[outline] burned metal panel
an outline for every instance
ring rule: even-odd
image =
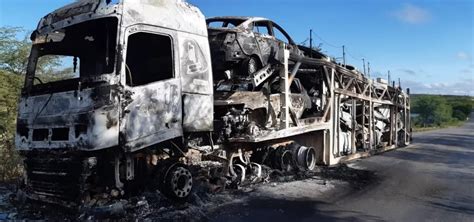
[[[173,122],[178,121],[180,126],[182,123],[182,109],[194,112],[194,108],[201,106],[207,109],[211,107],[208,112],[212,114],[212,100],[209,102],[209,95],[212,95],[212,73],[210,59],[210,54],[207,37],[207,31],[204,17],[200,11],[195,7],[183,1],[169,0],[140,0],[138,1],[124,1],[123,5],[124,9],[123,25],[126,27],[138,24],[149,24],[156,28],[149,26],[145,29],[151,29],[166,33],[172,32],[173,43],[174,47],[175,80],[173,80],[172,87],[179,87],[177,93],[173,99],[173,107],[162,108],[162,114],[156,113],[156,115],[164,116],[162,121],[158,118],[149,120],[157,123],[157,126],[152,126],[144,131],[150,132],[155,131],[156,135],[152,136],[132,132],[135,127],[130,125],[135,117],[130,117],[133,113],[127,114],[126,133],[127,148],[136,149],[147,144],[153,143],[180,136],[182,135],[183,128],[175,126],[178,123],[170,123],[167,116],[170,110],[173,110],[173,115],[180,115],[172,118]],[[192,130],[201,129],[207,131],[212,131],[212,124],[208,124],[212,115],[210,115],[204,119],[197,116],[192,120],[192,116],[187,116],[186,122],[190,123],[196,121],[204,123],[194,129],[185,126],[183,130]],[[182,93],[194,94],[195,100],[189,100],[182,104]],[[141,101],[135,101],[135,97],[144,92],[135,91],[130,101],[135,104],[139,104]],[[135,31],[142,29],[144,25],[137,25]],[[158,105],[164,102],[158,98],[155,102]],[[159,128],[164,124],[170,126],[163,128]],[[203,101],[207,104],[198,104]],[[140,134],[143,138],[139,140]],[[127,108],[132,110],[132,107]]]
[[[123,26],[126,27],[136,24],[152,24],[155,26],[196,34],[202,36],[207,36],[207,31],[204,17],[198,8],[184,1],[178,0],[123,0]]]
[[[119,17],[122,9],[122,4],[113,1],[108,3],[108,1],[104,0],[80,0],[65,6],[50,13],[42,18],[39,23],[35,32],[41,33],[45,33],[68,26],[83,22],[89,20],[93,20],[99,18],[106,17],[110,16]]]
[[[252,109],[256,109],[265,107],[266,109],[268,102],[267,98],[262,91],[253,92],[243,91],[236,91],[234,92],[219,92],[214,95],[215,99],[214,103],[216,106],[239,105],[243,105],[247,108]]]
[[[168,80],[151,83],[147,85],[127,88],[130,93],[130,98],[126,101],[127,103],[124,108],[123,127],[123,139],[128,150],[135,150],[166,140],[177,137],[182,136],[182,111],[181,86],[178,78],[174,78]]]
[[[268,64],[270,58],[277,48],[276,43],[272,37],[267,35],[261,34],[254,34],[255,38],[255,42],[257,43],[257,47],[259,50],[259,55],[258,53],[261,62],[264,65]],[[252,47],[252,43],[246,45],[246,47]]]
[[[235,74],[239,74],[241,67],[241,62],[250,57],[251,56],[258,58],[259,61],[263,61],[261,55],[261,51],[254,34],[248,30],[232,29],[225,29],[227,30],[209,28],[209,44],[211,48],[212,56],[212,66],[216,76],[216,80],[224,78],[219,76],[226,70],[233,70]]]
[[[178,32],[179,57],[180,69],[180,75],[182,87],[182,91],[186,93],[212,95],[213,91],[212,69],[210,63],[211,59],[208,41],[206,37],[180,32]]]
[[[178,32],[166,28],[143,24],[137,24],[126,28],[123,39],[126,40],[123,56],[122,70],[127,70],[128,74],[122,71],[122,82],[126,85],[124,91],[124,97],[122,101],[122,110],[121,133],[122,145],[126,150],[131,152],[183,135],[182,122],[182,88],[179,58]],[[131,40],[134,35],[147,36],[143,40],[137,41],[137,39]],[[141,54],[137,47],[148,48],[147,54]],[[131,70],[133,66],[144,69]],[[170,47],[169,49],[157,48],[158,47]],[[133,78],[127,75],[133,76],[135,80],[129,81]],[[138,44],[134,46],[131,44]],[[126,64],[132,62],[133,64]]]
[[[213,125],[214,115],[213,111],[214,109],[213,102],[213,95],[186,94],[183,95],[183,96],[183,130],[186,132],[194,132],[213,131]]]
[[[117,146],[119,129],[118,125],[119,115],[118,105],[119,101],[117,87],[111,86],[103,86],[101,87],[91,88],[74,91],[69,91],[26,97],[22,97],[19,105],[18,124],[18,128],[16,136],[16,147],[21,150],[42,149],[50,149],[71,148],[83,150],[97,150]]]

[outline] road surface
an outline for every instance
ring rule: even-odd
[[[413,143],[409,147],[396,150],[350,163],[350,167],[358,169],[364,169],[375,172],[376,178],[369,184],[360,189],[355,189],[348,185],[340,184],[335,186],[333,190],[321,192],[316,189],[310,193],[304,191],[309,185],[294,184],[278,190],[270,195],[258,195],[248,198],[245,202],[221,208],[210,214],[207,220],[216,221],[359,221],[474,221],[474,117],[462,127],[425,132],[415,134]],[[299,191],[305,194],[294,195]]]

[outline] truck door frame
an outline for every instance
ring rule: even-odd
[[[124,87],[123,97],[121,102],[122,113],[121,130],[121,144],[126,151],[133,152],[142,148],[178,137],[183,136],[182,121],[182,102],[181,91],[182,89],[180,77],[179,66],[178,33],[174,30],[164,28],[150,25],[137,24],[126,28],[123,37],[123,51],[121,83]],[[149,34],[164,37],[169,37],[171,46],[171,53],[172,77],[151,82],[137,86],[127,84],[127,75],[133,75],[126,64],[129,50],[129,41],[131,36],[140,33]]]

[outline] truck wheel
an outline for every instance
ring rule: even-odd
[[[242,63],[241,67],[241,71],[243,75],[248,76],[258,71],[261,67],[259,60],[254,56],[250,56],[249,58],[245,59]]]
[[[302,159],[302,162],[305,170],[309,170],[310,171],[314,170],[314,169],[316,165],[316,152],[314,148],[313,147],[309,147],[301,146],[300,150],[299,148],[298,156],[299,161],[301,161],[299,158],[303,158]]]
[[[191,192],[193,184],[192,176],[188,168],[184,164],[176,163],[171,165],[165,172],[164,179],[164,183],[162,187],[162,193],[166,196],[171,199],[179,200],[183,200],[187,198]]]
[[[276,149],[274,159],[274,168],[281,170],[284,172],[292,172],[294,169],[294,163],[293,158],[292,151],[284,146],[280,146]]]

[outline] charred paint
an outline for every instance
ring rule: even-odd
[[[145,140],[150,140],[146,144],[152,144],[177,137],[182,135],[182,129],[181,124],[182,118],[181,97],[180,92],[179,79],[173,79],[164,81],[152,83],[148,85],[140,87],[134,87],[130,89],[134,93],[131,96],[130,103],[126,106],[123,120],[124,124],[124,137],[126,144],[139,143],[136,141]],[[143,146],[138,146],[125,145],[136,149],[143,148]],[[166,132],[174,132],[169,134]]]

